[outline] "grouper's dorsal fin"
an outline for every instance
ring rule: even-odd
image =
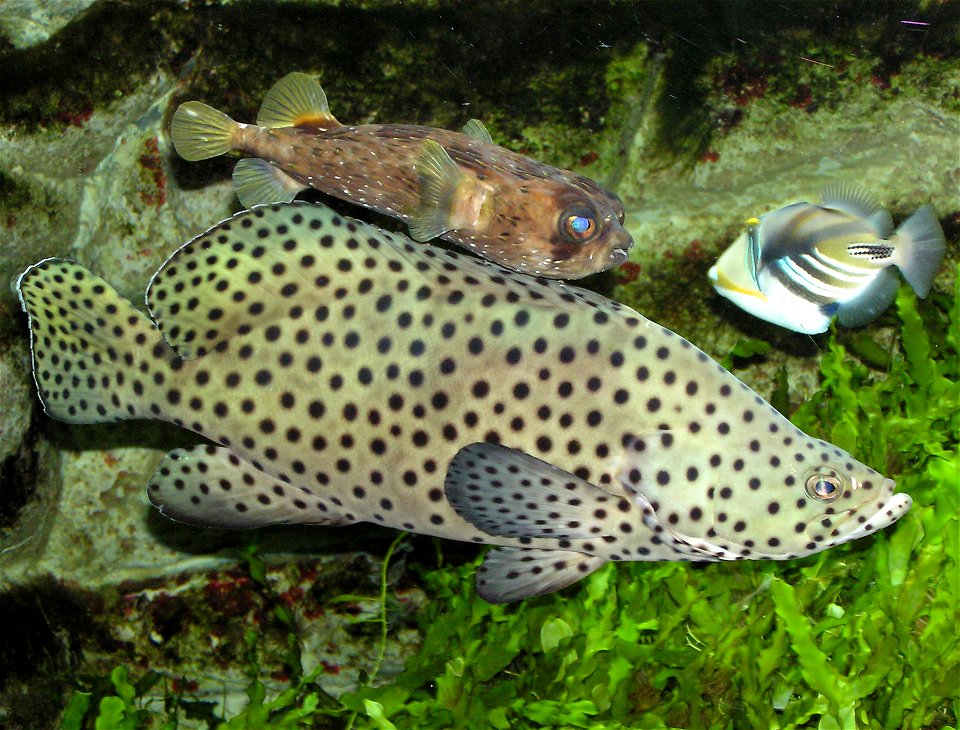
[[[269,128],[298,127],[314,129],[323,129],[340,125],[330,112],[326,96],[321,86],[315,78],[305,73],[293,72],[280,79],[266,94],[257,117],[257,125]]]
[[[465,123],[461,129],[461,133],[478,141],[489,144],[494,144],[492,137],[489,132],[481,121],[477,119],[471,119]]]
[[[320,317],[316,310],[320,303],[332,304],[337,288],[356,289],[363,261],[370,251],[360,245],[360,241],[370,247],[369,239],[386,248],[391,245],[390,235],[336,213],[325,206],[296,203],[283,205],[259,206],[231,217],[186,244],[173,254],[153,277],[147,289],[147,307],[168,342],[186,359],[201,356],[239,335],[266,328],[285,317],[293,321],[302,318],[305,327],[316,327]]]
[[[893,222],[890,214],[874,195],[858,184],[838,182],[827,185],[820,196],[824,207],[843,211],[863,220],[869,224],[877,233],[877,238],[888,239],[893,231]]]

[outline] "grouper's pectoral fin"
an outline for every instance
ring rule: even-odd
[[[295,71],[287,75],[274,84],[264,98],[257,119],[257,124],[262,127],[273,128],[296,127],[318,130],[339,126],[339,123],[330,112],[326,96],[321,86],[313,76]]]
[[[477,119],[471,119],[461,127],[461,133],[478,141],[489,144],[494,144],[492,137],[489,132],[481,121]]]
[[[275,479],[240,459],[227,448],[207,445],[172,450],[162,459],[148,485],[148,498],[164,515],[176,521],[198,526],[225,529],[248,529],[274,524],[311,524],[334,525],[345,524],[352,521],[325,500],[313,494]]]
[[[451,462],[445,481],[445,494],[452,507],[465,519],[479,529],[493,536],[513,538],[545,538],[560,541],[591,540],[615,553],[629,539],[639,515],[630,500],[609,493],[569,472],[515,449],[493,443],[475,443],[461,449]],[[500,548],[489,552],[477,578],[478,593],[485,599],[493,603],[503,603],[558,590],[579,580],[608,562],[608,557],[564,548],[554,549]]]
[[[264,160],[257,158],[247,158],[238,162],[233,173],[233,181],[236,193],[242,205],[249,209],[256,205],[275,203],[290,203],[300,191],[305,190],[308,186],[297,181],[277,167]]]
[[[542,549],[496,548],[488,552],[484,561],[477,574],[477,592],[485,601],[497,604],[507,603],[559,590],[572,584],[592,573],[608,562],[605,558],[572,551]]]
[[[408,224],[411,237],[420,242],[424,242],[441,235],[451,229],[450,212],[459,186],[465,177],[444,148],[434,140],[425,139],[415,165],[420,179],[420,199],[418,208],[409,214]]]

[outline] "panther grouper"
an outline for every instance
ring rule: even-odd
[[[685,340],[621,304],[564,283],[520,275],[473,257],[425,246],[313,205],[292,202],[239,213],[180,248],[154,276],[147,290],[148,319],[95,274],[65,259],[46,259],[23,272],[17,288],[30,325],[35,380],[47,414],[74,424],[149,417],[174,423],[208,437],[211,443],[166,454],[148,486],[149,499],[169,518],[201,526],[244,528],[280,523],[335,525],[369,522],[440,537],[494,545],[478,577],[479,593],[489,601],[504,602],[561,589],[610,561],[792,559],[870,534],[901,518],[912,502],[893,483],[840,449],[802,433],[737,379]]]
[[[472,120],[459,132],[416,125],[391,124],[343,125],[331,115],[325,94],[315,77],[293,72],[276,83],[267,93],[255,125],[243,124],[199,101],[186,102],[177,109],[171,124],[171,136],[179,155],[194,162],[235,150],[255,156],[239,161],[234,172],[235,189],[243,206],[289,201],[308,187],[403,220],[416,240],[425,241],[439,236],[516,271],[554,278],[579,278],[623,263],[634,241],[622,226],[625,211],[619,198],[586,177],[539,162],[496,145],[480,121]]]

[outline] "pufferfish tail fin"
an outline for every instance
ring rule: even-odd
[[[177,153],[183,158],[189,161],[198,161],[223,155],[235,148],[235,137],[240,125],[226,114],[202,102],[190,101],[179,106],[173,117],[171,124],[171,136]]]
[[[945,252],[945,239],[942,229],[932,206],[927,205],[921,208],[900,225],[891,241],[895,243],[896,251],[894,261],[908,283],[921,298],[925,298],[929,292],[933,280],[942,262]]]
[[[124,299],[102,279],[72,261],[50,258],[31,266],[18,278],[17,289],[22,307],[29,319],[34,377],[45,412],[54,418],[71,423],[98,423],[150,416],[148,403],[155,402],[156,379],[163,381],[169,374],[176,355],[151,320]]]

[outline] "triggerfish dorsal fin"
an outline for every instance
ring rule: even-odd
[[[891,241],[895,245],[894,260],[907,282],[921,298],[925,298],[929,292],[934,277],[942,262],[946,247],[944,234],[933,208],[928,205],[919,209],[901,224]]]
[[[840,210],[863,220],[875,230],[878,238],[886,239],[893,233],[893,223],[891,215],[875,196],[861,186],[852,183],[836,182],[826,186],[822,192],[821,199],[824,207]]]
[[[233,182],[238,199],[246,209],[262,204],[291,202],[299,192],[305,190],[308,186],[297,181],[279,168],[260,158],[248,158],[238,162],[233,171]]]
[[[873,320],[889,307],[896,294],[900,280],[892,266],[880,270],[877,274],[875,280],[853,298],[839,304],[837,312],[839,322],[844,326],[855,327],[863,326]]]
[[[322,88],[315,78],[305,73],[294,72],[285,76],[273,85],[264,98],[257,117],[257,124],[262,127],[273,128],[296,127],[318,130],[328,129],[340,125],[330,112],[326,96]]]
[[[465,123],[461,129],[461,133],[478,141],[489,144],[494,144],[493,139],[489,132],[481,121],[477,119],[471,119]]]
[[[411,237],[420,242],[424,242],[441,235],[451,229],[450,220],[450,212],[458,187],[464,176],[446,150],[433,139],[425,139],[416,162],[416,167],[420,180],[420,206],[410,214],[408,223]]]

